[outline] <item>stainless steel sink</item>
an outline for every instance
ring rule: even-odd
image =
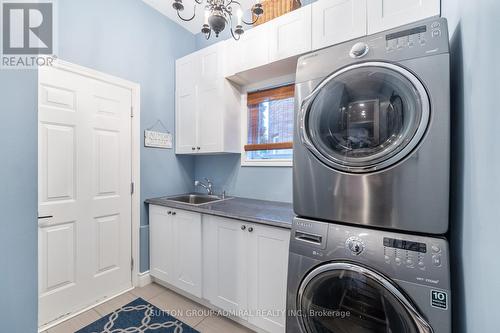
[[[194,194],[183,194],[185,195],[174,196],[165,198],[166,200],[194,205],[200,205],[214,202],[219,201],[225,200],[228,198],[223,198],[219,196],[214,195]]]

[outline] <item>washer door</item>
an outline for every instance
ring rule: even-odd
[[[321,266],[311,272],[304,280],[299,290],[297,301],[297,306],[301,314],[301,322],[304,332],[313,333],[433,333],[432,329],[412,304],[395,285],[378,273],[354,264],[343,262],[337,262]]]
[[[381,62],[368,62],[343,68],[323,81],[304,102],[300,113],[298,126],[303,142],[316,157],[326,164],[336,169],[349,172],[367,172],[387,167],[401,160],[415,148],[425,133],[430,118],[429,98],[423,85],[411,72],[397,65]]]

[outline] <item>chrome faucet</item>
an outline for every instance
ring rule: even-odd
[[[204,184],[203,182],[196,180],[194,184],[196,186],[200,186],[204,188],[207,192],[208,195],[213,195],[213,185],[211,181],[207,178],[204,178],[207,184]]]

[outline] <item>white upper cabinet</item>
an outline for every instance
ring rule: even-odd
[[[241,72],[268,64],[270,62],[269,53],[269,32],[270,28],[268,24],[263,24],[245,31],[240,40],[236,41],[233,39],[228,40],[229,48],[229,52],[231,52],[231,74],[233,74]]]
[[[312,49],[319,49],[353,39],[361,37],[367,34],[367,24],[366,20],[367,10],[367,0],[320,0],[312,4]]]
[[[440,15],[440,0],[367,0],[368,34],[371,34],[389,29],[426,18],[428,17]]]
[[[192,151],[192,147],[196,147],[197,139],[196,127],[197,117],[197,84],[199,69],[199,62],[195,54],[191,54],[177,61],[176,84],[176,148],[178,152],[185,152]]]
[[[309,52],[311,51],[311,6],[305,6],[279,17],[269,22],[270,43],[269,49],[271,62],[276,61]]]
[[[176,87],[176,154],[199,154],[236,153],[240,152],[239,136],[240,126],[239,116],[241,99],[237,89],[234,85],[225,79],[226,70],[225,65],[226,54],[225,43],[221,42],[177,60]]]

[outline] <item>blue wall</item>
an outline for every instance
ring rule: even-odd
[[[0,70],[0,155],[2,159],[0,166],[0,293],[0,332],[36,332],[37,326],[38,283],[37,276],[37,111],[37,71]]]
[[[59,57],[64,60],[88,67],[141,84],[141,132],[155,123],[160,118],[170,131],[174,133],[174,118],[175,60],[195,50],[195,40],[192,34],[139,0],[87,0],[83,1],[59,1]],[[191,191],[194,174],[193,158],[187,157],[176,157],[173,150],[149,149],[143,147],[141,151],[141,200],[154,197]],[[147,208],[144,204],[141,208],[141,271],[149,270],[149,257]]]
[[[453,152],[451,224],[452,266],[454,281],[454,333],[498,332],[498,320],[500,292],[500,264],[496,255],[500,230],[500,215],[498,206],[500,198],[500,151],[497,146],[500,120],[498,105],[500,66],[500,47],[497,42],[500,29],[500,3],[496,0],[442,0],[442,15],[448,18],[451,31],[452,101],[452,144]]]
[[[230,155],[202,156],[196,157],[195,168],[195,176],[197,180],[203,180],[204,176],[210,178],[214,183],[216,193],[221,193],[224,189],[231,196],[237,196],[267,200],[288,202],[292,201],[292,167],[240,167],[240,154],[232,154]],[[204,189],[196,189],[199,191]]]
[[[70,62],[89,67],[139,83],[141,87],[141,129],[147,128],[160,118],[173,133],[174,127],[174,87],[175,59],[195,50],[194,36],[138,0],[88,0],[83,1],[59,1],[59,57]],[[0,195],[1,220],[0,245],[0,266],[2,270],[0,277],[1,294],[0,303],[0,331],[29,333],[37,331],[37,307],[38,301],[37,280],[37,80],[36,71],[0,70],[0,109],[2,117],[0,124],[0,153],[4,158],[0,167],[1,190]],[[194,174],[193,158],[177,158],[171,150],[143,149],[141,153],[141,198],[191,191]],[[144,205],[141,212],[141,256],[141,270],[149,269],[148,247],[147,212]]]

